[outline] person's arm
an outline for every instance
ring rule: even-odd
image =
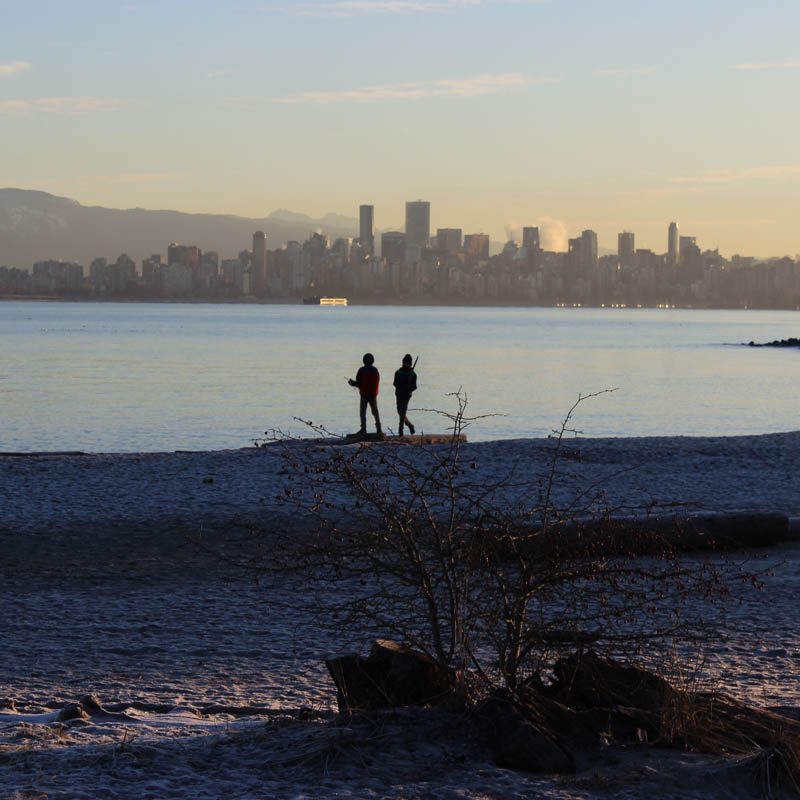
[[[355,380],[351,379],[349,380],[349,384],[354,387],[360,387],[361,380],[363,373],[363,366],[357,372]]]

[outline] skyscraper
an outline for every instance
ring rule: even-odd
[[[405,257],[406,247],[406,237],[402,232],[392,231],[386,231],[381,236],[381,257],[391,264],[398,264],[402,263]]]
[[[635,233],[624,231],[618,234],[618,258],[620,263],[626,266],[632,266],[635,258]]]
[[[421,256],[422,249],[430,246],[430,202],[419,200],[406,202],[406,258],[408,264],[418,261]]]
[[[589,230],[583,230],[581,237],[581,253],[582,267],[585,272],[590,272],[596,269],[598,261],[598,240],[596,232]]]
[[[359,236],[363,250],[369,255],[374,255],[374,235],[373,231],[374,219],[374,205],[361,205],[359,210],[361,215],[359,216],[360,224]]]
[[[678,225],[676,222],[671,222],[668,231],[668,263],[671,265],[677,265],[680,259],[680,243]]]
[[[540,244],[539,228],[535,226],[529,226],[527,227],[523,227],[522,246],[527,249],[529,253],[539,248]]]
[[[264,231],[256,231],[253,235],[253,241],[251,265],[252,290],[259,293],[263,291],[266,287],[267,275],[267,260],[266,237]]]
[[[476,234],[468,234],[464,236],[464,250],[470,255],[480,260],[488,260],[489,256],[490,241],[488,235],[481,233]]]
[[[455,229],[441,228],[437,230],[437,249],[447,252],[453,253],[459,251],[462,246],[462,229]]]

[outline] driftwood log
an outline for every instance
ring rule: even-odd
[[[388,640],[376,640],[367,659],[355,654],[340,655],[326,659],[326,665],[337,688],[337,699],[340,712],[434,703],[449,695],[452,688],[451,677],[443,672],[435,661],[425,654]]]
[[[744,704],[720,693],[680,691],[655,672],[586,651],[579,651],[554,663],[554,681],[547,686],[535,677],[522,684],[514,694],[505,689],[490,690],[478,703],[463,703],[464,723],[476,727],[499,766],[533,772],[569,773],[575,770],[576,754],[608,744],[627,744],[671,746],[708,754],[757,757],[774,773],[771,779],[800,792],[800,720]],[[414,704],[457,704],[453,679],[425,654],[386,640],[376,641],[368,658],[352,655],[329,658],[326,663],[338,690],[339,711],[371,710]]]

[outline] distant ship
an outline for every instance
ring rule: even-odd
[[[304,297],[302,301],[304,305],[346,306],[348,306],[348,298],[321,297],[317,296],[310,296],[308,297]]]

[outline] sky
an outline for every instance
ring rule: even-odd
[[[280,207],[319,218],[330,212],[357,217],[359,203],[374,203],[377,229],[403,228],[405,200],[430,200],[432,226],[488,233],[498,242],[519,234],[522,225],[540,225],[544,244],[557,249],[586,228],[597,231],[601,248],[616,249],[618,231],[634,231],[637,246],[665,252],[670,220],[705,249],[719,248],[724,255],[793,256],[800,251],[800,8],[798,0],[330,0],[206,0],[178,1],[0,0],[0,186],[39,189],[92,205],[169,209],[263,217]]]

